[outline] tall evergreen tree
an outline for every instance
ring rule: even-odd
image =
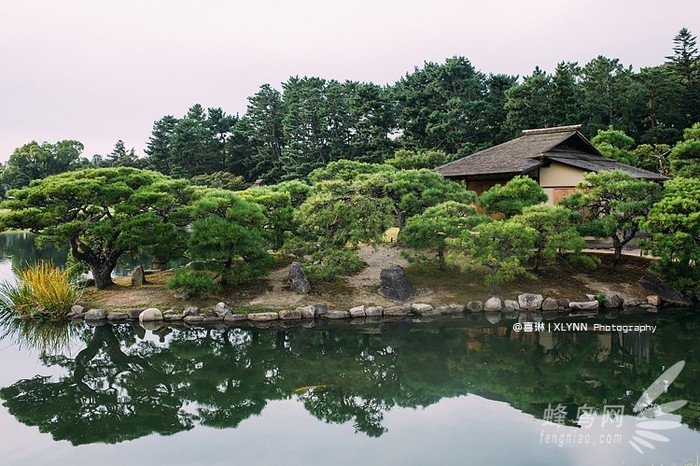
[[[521,85],[510,88],[506,93],[507,100],[505,106],[507,111],[506,126],[513,136],[522,130],[552,126],[551,103],[553,86],[551,77],[537,66],[531,76],[525,76]]]
[[[668,59],[672,69],[685,89],[683,96],[683,108],[686,126],[700,120],[700,72],[700,61],[698,53],[697,42],[696,36],[692,35],[688,29],[684,27],[679,32],[674,38],[674,55],[666,57]]]

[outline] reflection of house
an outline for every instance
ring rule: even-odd
[[[617,169],[624,171],[635,177],[659,181],[667,179],[662,175],[630,166],[605,157],[578,131],[581,125],[529,130],[523,131],[521,137],[487,149],[433,169],[447,178],[466,181],[468,188],[480,194],[498,183],[503,184],[518,175],[526,175],[538,181],[549,197],[549,202],[556,204],[563,197],[573,192],[577,183],[581,181],[585,173]]]

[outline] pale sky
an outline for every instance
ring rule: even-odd
[[[244,1],[226,0],[0,0],[0,160],[6,160],[15,148],[32,140],[55,142],[62,139],[77,139],[85,144],[84,156],[109,153],[118,138],[141,154],[155,121],[167,114],[182,116],[193,103],[222,108],[229,114],[244,114],[248,97],[266,82],[277,88],[292,75],[391,83],[426,61],[444,62],[449,56],[466,56],[476,68],[486,73],[530,74],[536,64],[550,73],[559,61],[577,61],[582,64],[601,54],[637,68],[661,64],[672,51],[672,39],[683,26],[700,35],[700,2],[696,0],[425,0],[268,0]]]

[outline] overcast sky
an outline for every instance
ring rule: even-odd
[[[688,27],[694,35],[700,33],[700,4],[699,0],[391,0],[196,0],[0,0],[0,160],[6,160],[15,148],[32,140],[53,142],[63,139],[77,139],[85,144],[84,156],[109,153],[118,138],[141,154],[155,121],[167,114],[182,116],[193,103],[222,108],[228,113],[245,113],[247,98],[266,82],[280,89],[280,83],[293,75],[392,83],[424,61],[443,62],[445,58],[456,55],[466,56],[476,68],[487,73],[529,74],[536,65],[551,73],[558,61],[586,62],[601,54],[637,68],[661,64],[672,51],[672,39],[681,27]]]

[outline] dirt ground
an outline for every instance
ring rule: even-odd
[[[163,309],[180,309],[192,305],[206,308],[222,300],[239,312],[290,309],[312,303],[327,303],[331,308],[344,309],[360,304],[389,306],[398,304],[378,293],[380,270],[392,264],[403,266],[409,279],[418,291],[412,302],[422,302],[435,305],[455,303],[464,304],[471,300],[485,300],[492,296],[515,300],[518,294],[526,292],[539,293],[546,297],[567,298],[574,300],[586,300],[585,295],[609,291],[617,292],[628,298],[643,300],[647,294],[636,282],[648,267],[650,259],[626,254],[616,269],[610,269],[610,255],[600,254],[601,263],[594,271],[568,265],[551,265],[542,269],[536,279],[523,278],[496,288],[484,284],[483,271],[438,270],[434,267],[425,267],[408,263],[395,245],[385,244],[374,248],[367,246],[361,248],[360,255],[367,265],[360,273],[340,279],[333,283],[314,285],[310,294],[302,295],[294,293],[287,284],[288,263],[276,269],[265,278],[244,286],[236,287],[212,297],[186,300],[175,298],[173,291],[166,288],[165,284],[173,272],[167,271],[147,275],[148,284],[140,287],[131,287],[129,277],[115,278],[115,286],[105,290],[86,289],[81,299],[82,305],[110,309],[135,309],[153,307]]]

